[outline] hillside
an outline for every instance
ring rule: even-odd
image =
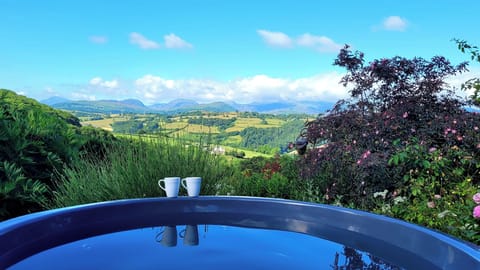
[[[82,157],[96,156],[107,148],[107,143],[113,141],[113,137],[110,133],[90,127],[81,127],[79,119],[71,114],[64,111],[57,110],[9,90],[0,89],[0,220],[41,209],[44,203],[51,194],[48,189],[54,189],[59,180],[58,178],[64,168],[71,165]]]

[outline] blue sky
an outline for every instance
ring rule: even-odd
[[[244,103],[256,101],[313,100],[333,101],[346,96],[347,90],[337,83],[345,71],[332,65],[340,47],[346,44],[365,53],[367,60],[395,56],[431,58],[436,55],[444,55],[454,63],[469,60],[468,56],[458,52],[452,38],[464,39],[473,44],[480,45],[478,12],[480,1],[463,0],[343,1],[297,0],[257,1],[197,0],[154,1],[140,0],[68,0],[0,0],[2,15],[0,27],[0,86],[37,99],[42,99],[57,95],[72,99],[114,99],[137,98],[148,104],[166,102],[178,98],[190,98],[201,102],[220,101],[233,101]],[[478,64],[472,64],[470,73],[451,79],[452,85],[458,85],[462,80],[480,74]]]

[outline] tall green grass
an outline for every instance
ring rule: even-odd
[[[49,208],[63,207],[87,203],[120,199],[165,196],[164,191],[158,187],[157,181],[162,178],[172,176],[186,177],[191,176],[202,176],[202,182],[201,195],[214,195],[219,191],[222,184],[227,178],[231,178],[234,173],[234,168],[229,165],[224,158],[212,155],[206,149],[206,145],[201,142],[194,145],[187,145],[176,139],[160,137],[155,138],[135,136],[128,139],[124,137],[118,145],[107,151],[106,156],[101,159],[83,159],[76,163],[73,167],[65,169],[61,176],[62,180],[54,193],[52,201],[45,205]],[[187,192],[181,188],[179,193],[184,196]]]

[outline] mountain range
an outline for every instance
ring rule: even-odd
[[[193,100],[185,99],[179,99],[173,100],[167,103],[160,103],[147,106],[141,101],[136,99],[114,100],[105,100],[89,101],[85,100],[77,101],[70,100],[56,96],[40,101],[40,102],[55,108],[71,111],[91,113],[177,113],[195,111],[224,112],[231,112],[235,111],[246,112],[252,112],[278,114],[298,113],[315,114],[323,113],[332,108],[334,104],[333,102],[315,102],[311,101],[295,102],[258,102],[247,104],[241,104],[233,102],[223,102],[199,103]]]

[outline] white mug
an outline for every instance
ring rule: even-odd
[[[165,191],[167,197],[177,197],[178,195],[179,188],[180,184],[180,177],[167,177],[163,179],[160,179],[158,182],[159,187]],[[164,186],[161,185],[162,181],[164,184]]]
[[[202,178],[200,177],[186,177],[188,178],[183,178],[181,181],[181,185],[186,189],[187,189],[188,196],[194,197],[199,196],[200,192]]]
[[[198,229],[197,225],[186,225],[186,228],[179,233],[180,237],[184,239],[183,240],[184,245],[193,246],[199,245],[199,238]]]

